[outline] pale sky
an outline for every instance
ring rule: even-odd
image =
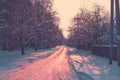
[[[107,10],[111,9],[109,8],[110,6],[110,0],[54,0],[54,6],[55,10],[59,13],[58,15],[60,18],[60,23],[61,21],[60,26],[60,28],[62,28],[64,36],[66,37],[68,33],[67,34],[67,29],[70,25],[70,22],[73,17],[79,12],[79,8],[85,7],[86,8],[91,8],[93,3],[97,3],[105,7],[106,11]]]

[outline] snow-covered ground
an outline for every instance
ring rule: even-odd
[[[78,50],[73,49],[73,51],[72,49],[70,53],[72,54],[70,56],[72,60],[72,62],[74,65],[76,69],[80,75],[80,76],[85,78],[85,80],[120,80],[120,67],[117,66],[117,62],[115,61],[114,60],[112,65],[107,64],[110,63],[107,61],[110,61],[106,58],[97,56],[92,54],[88,51]]]
[[[108,64],[108,59],[106,58],[101,57],[93,55],[88,51],[78,50],[77,50],[74,48],[69,47],[65,46],[59,46],[57,47],[51,49],[45,50],[44,50],[37,52],[32,51],[34,50],[30,50],[26,51],[27,55],[23,56],[21,56],[19,51],[12,52],[8,53],[9,52],[1,52],[5,54],[0,54],[0,80],[120,80],[120,67],[117,66],[117,62],[114,61],[112,66]],[[70,54],[67,54],[68,53]]]
[[[54,47],[56,48],[42,50],[38,50],[36,53],[34,50],[28,50],[24,51],[26,52],[26,55],[22,56],[20,51],[9,52],[7,51],[0,51],[0,78],[9,74],[14,71],[15,68],[21,67],[25,64],[30,64],[35,61],[41,59],[42,59],[52,54],[52,52],[53,52],[59,49],[59,47]]]
[[[57,48],[59,48],[59,49],[53,52],[53,54],[45,58],[36,60],[28,64],[26,63],[23,65],[11,70],[10,72],[9,70],[9,74],[6,75],[5,73],[4,77],[1,77],[1,80],[79,80],[79,79],[76,72],[74,70],[70,65],[68,55],[67,56],[68,49],[63,46],[61,46]],[[40,54],[39,52],[38,55]],[[38,57],[37,55],[36,57]]]

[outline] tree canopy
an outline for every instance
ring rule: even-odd
[[[0,8],[0,13],[2,13],[4,10],[5,12],[7,16],[3,16],[6,15],[0,14],[1,18],[0,21],[4,19],[4,23],[5,23],[3,26],[3,21],[0,26],[4,28],[0,28],[0,36],[1,34],[3,38],[0,38],[0,48],[3,49],[12,50],[17,49],[21,49],[22,54],[25,54],[24,50],[26,49],[24,48],[34,48],[35,50],[43,48],[49,48],[57,45],[62,43],[64,39],[62,32],[59,27],[59,17],[57,17],[57,12],[53,10],[53,4],[52,0],[7,0],[3,2],[0,2],[0,7],[2,4],[2,11]],[[6,32],[1,31],[4,29]]]

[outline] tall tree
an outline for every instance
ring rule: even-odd
[[[56,40],[58,39],[57,37],[59,36],[60,39],[62,40],[63,39],[63,36],[61,30],[58,28],[59,26],[58,24],[59,24],[59,18],[56,16],[58,14],[55,11],[52,10],[52,6],[51,5],[52,5],[52,2],[49,1],[49,0],[46,0],[46,1],[43,0],[43,2],[42,2],[42,0],[41,1],[38,1],[34,5],[36,11],[35,12],[36,12],[38,19],[39,24],[37,25],[37,28],[40,28],[37,30],[37,34],[40,34],[38,36],[39,41],[38,42],[40,46],[40,48],[46,48],[46,47],[50,47],[51,46],[51,47],[54,46],[58,44],[58,42],[56,43]],[[42,5],[43,4],[43,2],[48,4],[47,5],[45,5],[44,6]],[[60,44],[62,41],[59,41]],[[59,36],[59,35],[62,35],[62,36]],[[62,39],[61,38],[62,38]]]
[[[2,0],[0,0],[0,45],[1,49],[5,49],[5,50],[9,48],[8,43],[8,36],[9,32],[7,23],[7,19],[9,11],[8,10],[6,5],[6,1]]]
[[[30,0],[12,0],[11,3],[8,3],[9,8],[10,12],[9,19],[9,25],[11,26],[10,30],[11,28],[11,32],[15,34],[17,38],[18,36],[19,40],[19,44],[21,49],[22,56],[23,55],[26,53],[24,51],[26,39],[30,36],[25,36],[29,34],[27,33],[31,33],[28,31],[31,31],[32,28],[29,27],[32,25],[28,25],[32,22],[33,22],[34,18],[35,19],[33,14],[31,13],[33,13],[32,10],[32,2],[31,4]],[[12,37],[12,34],[11,35]]]

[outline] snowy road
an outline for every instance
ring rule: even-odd
[[[50,56],[46,58],[39,60],[36,61],[30,64],[26,65],[17,71],[10,74],[1,80],[79,80],[75,72],[72,68],[69,63],[69,59],[67,53],[68,53],[68,49],[66,47],[62,46],[60,46],[59,49]]]
[[[8,60],[6,62],[6,59],[0,62],[4,63],[6,64],[2,66],[0,66],[0,80],[120,80],[120,66],[119,68],[116,64],[116,61],[113,61],[113,65],[109,65],[108,63],[108,59],[102,57],[96,56],[90,53],[89,51],[77,50],[74,48],[69,47],[65,46],[58,46],[54,48],[47,51],[46,50],[42,52],[36,52],[30,55],[26,55],[22,57],[16,56],[19,58],[16,58],[15,54],[10,54],[12,60],[11,60],[8,62],[12,64],[9,64],[8,68],[6,68],[4,70],[3,66],[6,67],[6,65],[9,63],[6,63]],[[14,65],[16,65],[16,63],[21,64],[17,67]],[[14,68],[10,69],[12,68],[9,69],[11,66]],[[4,59],[3,55],[2,56]],[[0,56],[1,58],[1,54]]]

